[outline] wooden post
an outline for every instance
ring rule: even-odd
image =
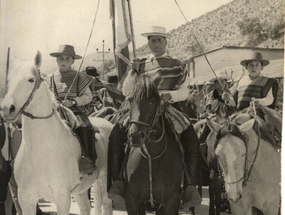
[[[128,4],[129,14],[130,21],[130,25],[132,37],[132,42],[133,50],[134,58],[136,58],[136,48],[135,39],[133,25],[132,17],[131,6],[130,0],[127,0]]]
[[[8,47],[7,59],[6,68],[6,73],[5,86],[5,90],[7,86],[8,77],[9,69],[9,65],[10,51],[10,47]]]

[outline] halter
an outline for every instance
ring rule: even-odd
[[[42,117],[36,116],[35,116],[32,114],[25,111],[24,111],[30,103],[32,100],[37,89],[39,89],[39,88],[41,84],[44,80],[41,76],[40,78],[37,78],[36,81],[35,85],[30,95],[27,100],[19,111],[19,113],[21,113],[26,116],[32,119],[47,119],[51,117],[54,113],[54,108],[52,109],[52,113],[47,116]],[[38,71],[39,73],[39,70]]]

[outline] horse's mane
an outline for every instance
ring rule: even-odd
[[[254,124],[253,128],[258,135],[258,127],[259,129],[260,137],[265,140],[265,141],[269,143],[276,149],[280,148],[278,146],[278,145],[274,139],[272,135],[267,127],[266,123],[260,118],[262,117],[257,116]]]
[[[130,95],[130,97],[134,99],[135,102],[140,103],[144,102],[149,101],[154,98],[156,102],[160,101],[160,96],[159,96],[156,84],[153,82],[150,76],[143,74],[136,80],[136,82],[134,88]]]
[[[274,139],[267,126],[265,122],[260,115],[260,112],[259,114],[254,116],[251,114],[248,115],[249,118],[255,117],[255,119],[256,119],[254,123],[253,128],[257,135],[260,134],[260,138],[271,144],[274,148],[278,149],[278,145]],[[236,117],[237,117],[240,115],[238,114],[234,115],[233,114],[232,119],[233,123],[236,124]]]
[[[216,136],[216,138],[214,147],[215,149],[217,145],[219,141],[219,140],[228,134],[230,134],[240,139],[246,144],[248,142],[248,138],[242,133],[238,127],[238,125],[232,122],[231,122],[224,124],[219,130]]]

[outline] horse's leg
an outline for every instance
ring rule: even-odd
[[[230,205],[231,209],[231,213],[234,215],[247,215],[248,213],[246,212],[252,211],[248,209],[250,208],[245,208],[243,204],[241,203],[233,203],[231,204]],[[250,214],[252,213],[249,213],[249,215]]]
[[[99,183],[97,179],[93,185],[94,190],[93,188],[93,190],[94,194],[93,192],[94,198],[94,214],[102,214],[102,206],[101,208],[103,201],[102,196],[101,191],[102,193]]]
[[[146,205],[145,204],[147,203],[143,202],[140,202],[138,205],[138,215],[146,215]]]
[[[214,188],[213,184],[213,180],[212,176],[209,180],[209,215],[215,215],[214,200]]]
[[[91,208],[90,201],[88,198],[88,190],[87,190],[84,192],[79,194],[75,194],[75,196],[74,194],[75,200],[78,204],[80,211],[80,215],[90,215]]]
[[[34,195],[29,194],[30,191],[30,193],[32,192],[36,193],[36,191],[32,189],[28,190],[22,190],[18,189],[18,200],[22,210],[22,214],[25,215],[36,215],[36,207],[38,200],[38,198]]]
[[[264,215],[274,214],[278,215],[276,214],[280,214],[280,206],[278,200],[276,203],[270,204],[271,205],[262,209],[264,213]],[[260,213],[256,213],[259,215],[262,214],[261,210]]]
[[[93,185],[94,185],[94,207],[95,213],[93,214],[111,215],[112,215],[113,210],[112,205],[112,200],[108,198],[108,194],[106,188],[106,178],[102,178],[105,180],[101,180],[101,178],[98,178]]]
[[[221,182],[222,184],[221,180],[218,175],[219,174],[217,171],[217,177],[214,178],[215,182],[215,193],[214,191],[215,199],[215,209],[216,215],[220,215],[220,213],[222,202],[221,193],[222,189]]]
[[[195,215],[195,207],[191,207],[190,209],[189,207],[189,215]]]
[[[127,212],[128,215],[136,215],[138,214],[138,210],[139,202],[133,197],[135,196],[129,195],[128,194],[126,191],[125,198],[125,204]]]
[[[164,213],[158,213],[156,214],[163,215],[178,215],[179,213],[180,199],[180,195],[176,195],[178,196],[171,199],[167,202],[165,204],[162,208],[164,208]]]

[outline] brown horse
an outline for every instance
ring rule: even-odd
[[[158,215],[177,215],[179,212],[182,171],[182,161],[180,149],[176,139],[177,138],[172,126],[165,114],[165,105],[161,100],[155,84],[148,76],[142,75],[138,79],[132,94],[129,98],[130,106],[130,124],[128,135],[130,146],[130,153],[125,172],[125,200],[127,211],[129,215],[137,215],[140,202],[149,202]]]

